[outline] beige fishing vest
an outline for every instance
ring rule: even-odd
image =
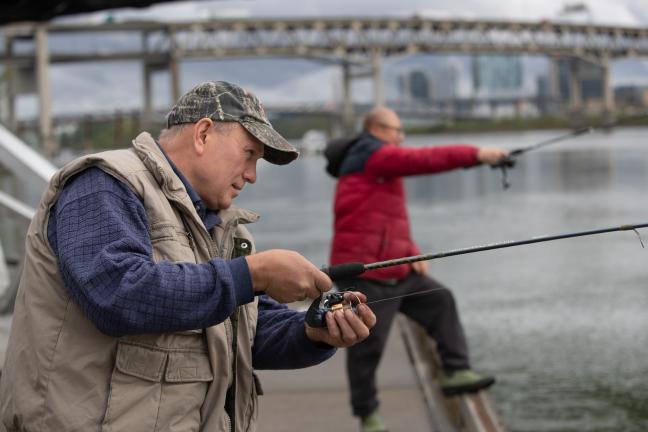
[[[216,256],[228,259],[253,252],[251,236],[241,224],[255,221],[259,216],[246,210],[234,208],[218,212],[223,222],[207,233],[184,187],[149,134],[143,132],[134,140],[132,149],[110,151],[80,158],[67,165],[53,177],[27,233],[24,271],[17,297],[10,337],[0,383],[0,419],[8,431],[128,431],[254,431],[256,427],[258,382],[253,375],[251,352],[257,323],[257,301],[239,307],[230,319],[213,327],[183,332],[129,336],[114,338],[99,332],[72,300],[59,275],[56,258],[47,240],[49,212],[70,176],[94,165],[125,183],[143,200],[147,215],[154,261],[203,263]],[[228,387],[233,405],[234,418],[224,410]]]

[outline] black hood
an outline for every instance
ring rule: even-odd
[[[368,133],[364,132],[357,136],[350,138],[338,139],[330,141],[324,150],[324,154],[328,161],[326,168],[327,172],[335,178],[363,171],[366,162],[372,155],[375,152],[382,147],[385,143],[376,137]]]
[[[326,157],[327,161],[326,171],[332,176],[336,178],[340,176],[340,169],[345,158],[348,152],[353,145],[353,144],[357,142],[359,137],[357,136],[351,138],[340,138],[328,142],[324,150],[324,156]]]

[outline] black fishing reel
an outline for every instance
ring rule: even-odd
[[[344,304],[344,292],[335,292],[327,294],[322,293],[319,298],[315,299],[310,306],[306,314],[305,321],[310,327],[319,328],[323,328],[327,327],[325,316],[327,312],[333,312],[337,310],[348,309],[350,308],[355,311],[355,304]],[[359,304],[361,300],[357,299]]]
[[[501,180],[503,189],[507,189],[510,187],[510,183],[508,181],[508,169],[514,168],[516,163],[516,159],[512,156],[515,156],[515,152],[511,152],[509,156],[503,158],[497,163],[490,167],[494,169],[501,169],[502,178]]]

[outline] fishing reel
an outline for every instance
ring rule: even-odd
[[[510,183],[508,181],[508,169],[514,168],[517,160],[513,157],[517,155],[514,150],[509,156],[503,158],[497,163],[491,166],[492,169],[500,169],[502,176],[502,181],[501,179],[503,189],[507,189],[510,187]]]
[[[305,321],[310,327],[319,328],[323,328],[327,327],[325,316],[329,312],[346,309],[352,309],[355,313],[355,308],[356,304],[350,303],[344,304],[344,292],[336,292],[327,294],[322,293],[319,298],[315,299],[310,306],[306,314]],[[358,305],[360,303],[360,299],[356,297]]]

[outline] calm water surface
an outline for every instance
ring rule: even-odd
[[[624,232],[552,242],[442,259],[431,263],[431,274],[454,290],[468,337],[474,366],[499,377],[492,394],[508,428],[513,431],[648,431],[648,249],[643,249],[634,232]],[[609,133],[590,134],[527,154],[509,176],[512,188],[502,191],[499,172],[483,167],[406,180],[413,234],[423,252],[433,252],[507,240],[648,221],[648,128],[625,128]],[[239,199],[239,205],[261,212],[263,219],[251,227],[259,249],[278,248],[296,249],[319,266],[327,262],[332,222],[331,212],[334,181],[325,175],[323,157],[304,157],[286,168],[261,163],[257,185],[249,186]],[[408,145],[467,143],[517,148],[560,135],[565,131],[408,137]],[[642,234],[648,246],[648,229]]]

